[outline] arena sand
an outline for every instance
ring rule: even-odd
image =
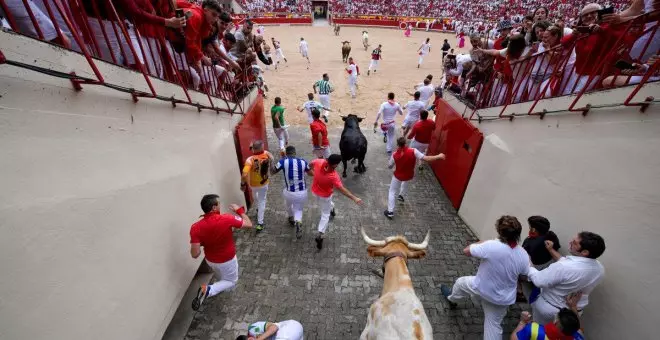
[[[396,100],[403,105],[413,98],[406,91],[414,93],[414,85],[422,82],[428,74],[433,74],[433,85],[440,84],[442,71],[442,43],[446,38],[456,53],[467,51],[466,47],[460,51],[456,46],[456,39],[454,34],[419,31],[414,31],[408,39],[403,34],[403,30],[396,29],[352,27],[342,26],[339,36],[335,36],[332,27],[292,26],[266,26],[265,37],[268,42],[273,37],[281,42],[283,52],[289,63],[281,61],[279,69],[274,71],[274,64],[264,75],[269,91],[265,100],[265,107],[268,116],[275,97],[282,97],[282,105],[286,108],[285,118],[288,125],[307,126],[306,113],[296,111],[307,99],[307,94],[312,92],[312,86],[324,73],[328,73],[335,90],[331,96],[331,107],[334,112],[330,113],[328,125],[336,127],[344,125],[339,116],[351,113],[368,118],[361,125],[364,130],[371,130],[380,105],[386,98],[388,92],[395,92]],[[342,62],[341,41],[350,41],[352,46],[351,55],[360,69],[358,84],[357,99],[352,99],[349,92],[346,64]],[[371,51],[382,43],[382,57],[378,71],[367,76]],[[432,48],[430,54],[426,56],[421,68],[417,69],[418,55],[417,49],[427,37],[431,39]],[[301,36],[309,43],[310,67],[297,49]],[[361,33],[365,29],[369,34],[369,47],[366,52],[361,41]],[[406,112],[403,116],[397,116],[397,125],[400,126]],[[269,119],[266,126],[272,126]],[[274,48],[270,51],[274,58]]]

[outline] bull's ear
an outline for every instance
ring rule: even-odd
[[[346,121],[346,118],[348,117],[342,116],[341,115],[342,121]]]
[[[416,250],[414,251],[408,251],[407,258],[412,259],[417,259],[425,257],[426,253],[426,251],[424,250]]]
[[[362,122],[364,118],[357,118],[358,122]]]

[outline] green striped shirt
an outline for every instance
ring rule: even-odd
[[[329,81],[322,80],[318,80],[314,85],[316,88],[317,86],[319,90],[319,94],[324,95],[328,95],[331,91],[331,85]]]

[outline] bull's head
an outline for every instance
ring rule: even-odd
[[[355,128],[359,128],[359,123],[365,118],[357,117],[359,116],[352,114],[347,115],[349,116],[340,116],[345,123],[344,126],[347,127]]]
[[[379,257],[381,256],[386,257],[394,253],[398,253],[402,254],[407,258],[423,258],[426,254],[426,248],[428,245],[430,237],[430,231],[428,231],[424,240],[420,244],[410,242],[403,236],[393,236],[389,237],[384,240],[377,241],[372,239],[367,236],[363,228],[362,227],[361,233],[364,240],[369,246],[367,250],[371,257]]]

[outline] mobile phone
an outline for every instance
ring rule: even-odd
[[[178,18],[180,18],[184,16],[184,10],[182,9],[176,9],[175,12],[175,16]]]
[[[579,26],[575,27],[575,30],[581,33],[589,33],[591,32],[591,28],[588,26]]]
[[[614,7],[608,7],[597,11],[599,19],[601,18],[605,15],[609,14],[613,14],[614,12]]]
[[[629,62],[624,60],[619,60],[615,63],[615,67],[622,70],[635,69],[635,64]]]

